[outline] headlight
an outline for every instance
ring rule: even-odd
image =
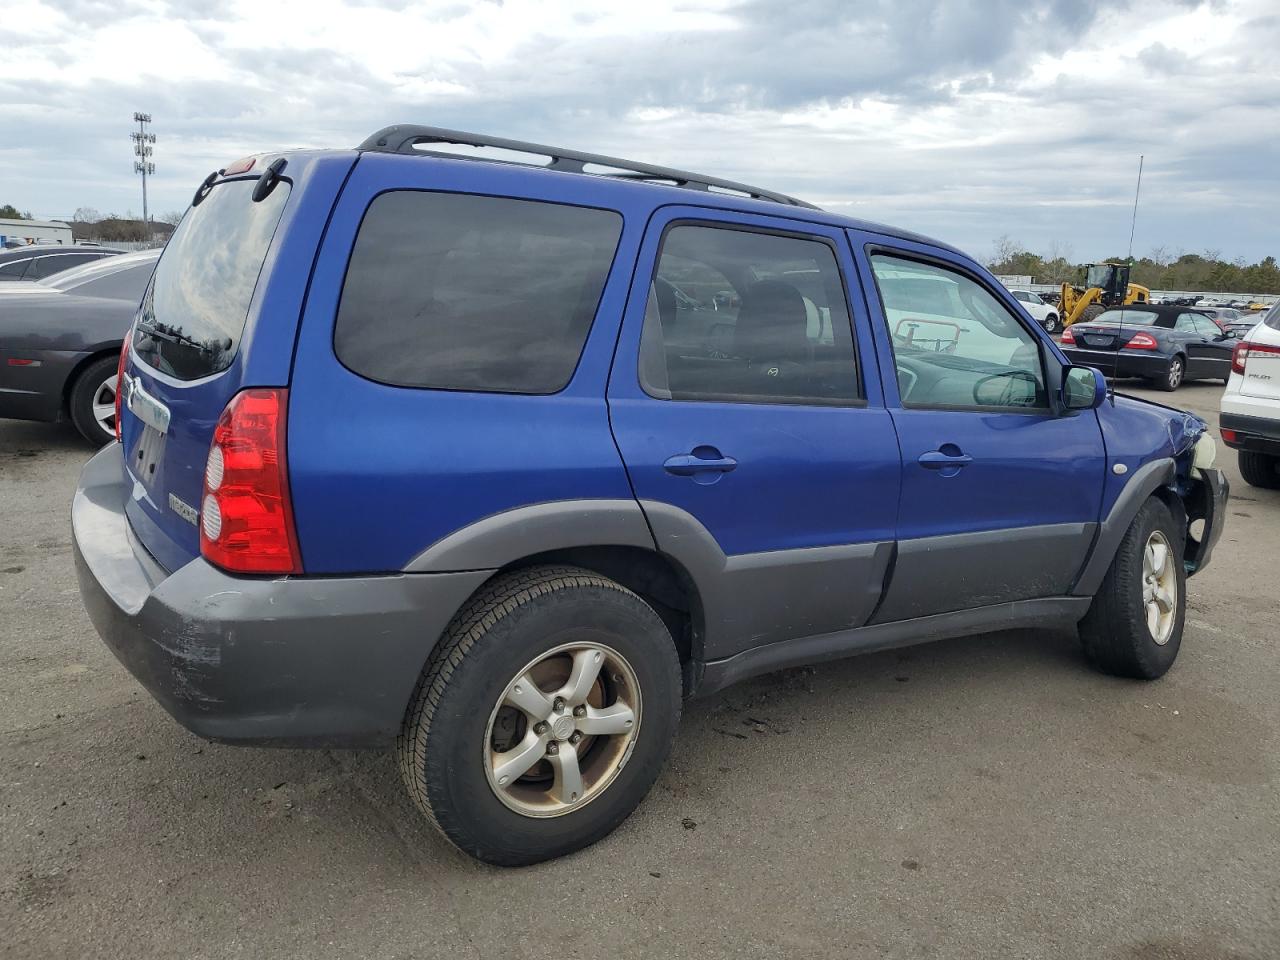
[[[1216,459],[1216,444],[1212,436],[1206,432],[1197,440],[1193,450],[1192,471],[1212,468]]]

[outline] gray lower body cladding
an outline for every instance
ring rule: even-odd
[[[490,573],[412,574],[341,578],[248,578],[231,576],[198,559],[169,574],[156,564],[130,534],[123,509],[128,490],[123,481],[119,445],[111,444],[86,465],[73,506],[73,536],[80,589],[91,621],[115,656],[174,718],[194,733],[212,740],[287,745],[369,746],[391,742],[399,731],[404,711],[425,661],[453,614]]]

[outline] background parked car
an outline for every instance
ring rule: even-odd
[[[10,282],[22,280],[40,280],[69,269],[122,253],[123,251],[97,246],[58,246],[28,245],[13,249],[0,251],[0,282]]]
[[[22,281],[0,286],[0,417],[41,421],[58,421],[68,417],[88,440],[98,445],[114,438],[117,364],[121,345],[158,258],[159,250],[103,258],[41,282]]]
[[[1280,488],[1280,304],[1276,304],[1234,348],[1230,378],[1221,400],[1220,427],[1224,443],[1238,451],[1239,468],[1246,482],[1257,487],[1273,489]]]
[[[1021,302],[1034,319],[1042,325],[1048,333],[1058,333],[1061,329],[1061,324],[1057,307],[1047,303],[1037,294],[1029,290],[1021,289],[1010,289],[1011,294]]]
[[[1092,366],[1113,377],[1144,377],[1160,389],[1173,392],[1187,379],[1228,378],[1230,371],[1233,341],[1211,318],[1202,312],[1174,305],[1132,305],[1119,309],[1108,310],[1091,321],[1067,328],[1061,339],[1062,349],[1074,363]]]

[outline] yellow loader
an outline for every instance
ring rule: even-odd
[[[1076,323],[1091,320],[1108,308],[1150,302],[1150,288],[1129,282],[1130,265],[1114,263],[1096,263],[1087,266],[1085,287],[1077,287],[1068,282],[1062,283],[1059,313],[1064,328]]]

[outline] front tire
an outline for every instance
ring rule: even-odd
[[[431,822],[459,849],[483,861],[504,866],[526,865],[567,854],[603,839],[636,808],[652,786],[671,748],[681,709],[680,665],[669,630],[647,602],[612,580],[578,568],[560,566],[525,569],[498,576],[467,604],[446,630],[411,699],[398,744],[401,770],[411,797]]]
[[[1238,463],[1240,471],[1245,481],[1252,486],[1265,489],[1280,489],[1280,457],[1252,451],[1239,450],[1238,455]]]
[[[1046,332],[1052,335],[1059,333],[1062,329],[1057,314],[1050,312],[1041,323]]]
[[[81,372],[72,387],[68,402],[70,418],[77,429],[85,439],[99,447],[115,439],[115,396],[117,388],[117,376],[118,358],[113,356],[100,359],[92,363]]]
[[[1164,675],[1178,656],[1184,624],[1186,595],[1185,588],[1186,576],[1183,564],[1184,532],[1168,507],[1154,496],[1146,501],[1126,532],[1090,608],[1078,627],[1086,656],[1098,670],[1118,676],[1150,680]]]

